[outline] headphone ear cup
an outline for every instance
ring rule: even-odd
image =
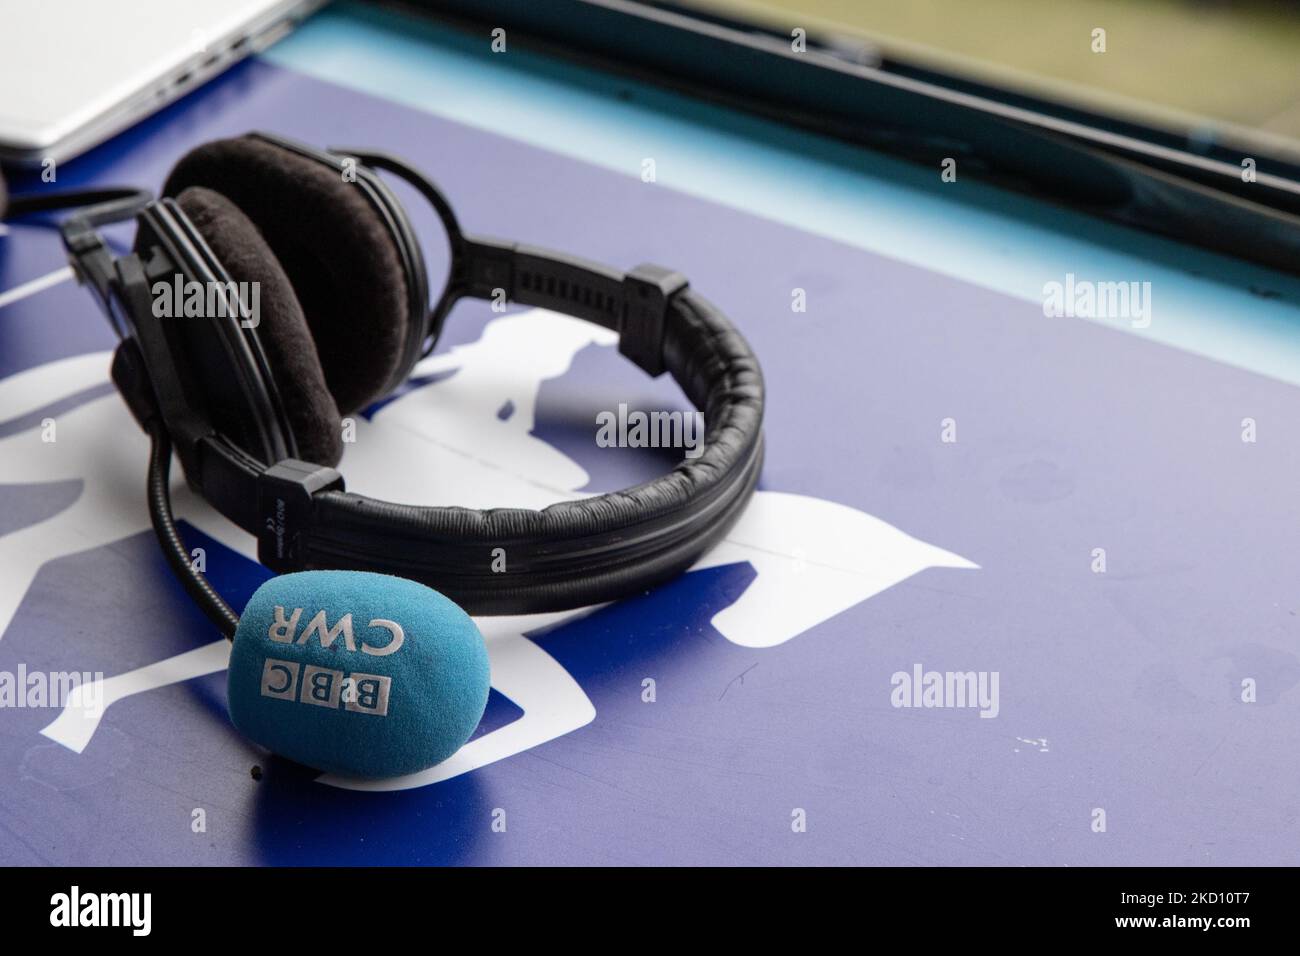
[[[171,196],[196,185],[211,189],[230,199],[258,228],[288,276],[306,318],[327,383],[343,415],[355,412],[384,396],[387,386],[397,375],[410,324],[409,279],[394,231],[355,182],[347,182],[337,169],[275,143],[251,135],[205,143],[184,156],[169,175],[163,194]]]
[[[298,448],[298,458],[330,467],[338,464],[342,454],[341,417],[319,361],[312,336],[290,280],[255,225],[227,198],[209,189],[194,186],[181,192],[176,201],[235,283],[255,283],[259,310],[255,332],[267,359]],[[233,439],[247,433],[249,408],[212,408],[213,424]]]

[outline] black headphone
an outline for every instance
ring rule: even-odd
[[[174,569],[211,619],[230,636],[238,618],[192,566],[171,517],[167,478],[173,444],[192,488],[231,521],[259,538],[259,560],[277,573],[319,568],[376,571],[427,583],[475,615],[545,612],[606,602],[641,592],[678,574],[724,537],[756,487],[762,460],[763,380],[757,359],[733,325],[678,274],[647,264],[625,273],[557,252],[463,233],[445,196],[425,177],[395,156],[362,150],[321,150],[262,132],[203,144],[179,160],[157,201],[130,189],[14,197],[9,216],[96,202],[63,222],[63,239],[78,278],[93,290],[121,339],[113,358],[111,378],[154,443],[149,482],[151,516]],[[668,370],[706,422],[703,449],[664,476],[620,492],[551,505],[543,510],[408,506],[346,492],[340,472],[341,418],[389,394],[433,348],[449,310],[462,297],[502,297],[562,312],[618,332],[620,352],[654,377]],[[177,276],[220,289],[258,283],[261,315],[255,325],[233,291],[224,316],[200,321],[156,317],[150,289]],[[449,237],[451,264],[447,283],[431,309],[424,259],[408,217],[377,171],[405,179],[434,207]],[[133,218],[139,223],[133,252],[116,255],[98,233],[98,226]],[[491,556],[498,547],[509,553],[508,573],[493,573]]]

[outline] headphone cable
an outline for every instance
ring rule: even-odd
[[[74,209],[93,226],[103,225],[131,217],[152,200],[152,194],[147,190],[128,187],[98,188],[42,191],[9,196],[7,209],[0,202],[0,211],[6,221],[33,214]]]
[[[161,421],[155,417],[145,425],[151,441],[147,488],[147,498],[152,525],[169,564],[188,594],[226,638],[232,640],[239,621],[238,616],[202,573],[193,566],[191,556],[181,537],[172,512],[169,484],[172,450],[169,437]]]

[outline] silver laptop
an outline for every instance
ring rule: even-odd
[[[0,30],[0,160],[24,164],[57,163],[89,149],[195,88],[242,58],[273,43],[326,0],[37,0],[8,9]]]

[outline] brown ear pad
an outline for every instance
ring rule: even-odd
[[[324,377],[340,412],[347,416],[381,397],[401,358],[409,321],[407,278],[396,241],[387,224],[355,182],[345,182],[340,171],[275,144],[249,136],[210,142],[183,156],[164,185],[164,195],[174,196],[194,186],[206,187],[230,199],[259,230],[286,274],[308,323]]]
[[[208,189],[193,186],[181,192],[176,201],[235,282],[258,282],[259,310],[256,334],[274,374],[277,388],[296,439],[299,459],[332,467],[340,462],[342,445],[340,414],[319,362],[313,338],[290,281],[256,227],[230,200]],[[239,418],[248,411],[229,407],[211,409],[214,425],[232,437],[244,435],[248,424]]]

